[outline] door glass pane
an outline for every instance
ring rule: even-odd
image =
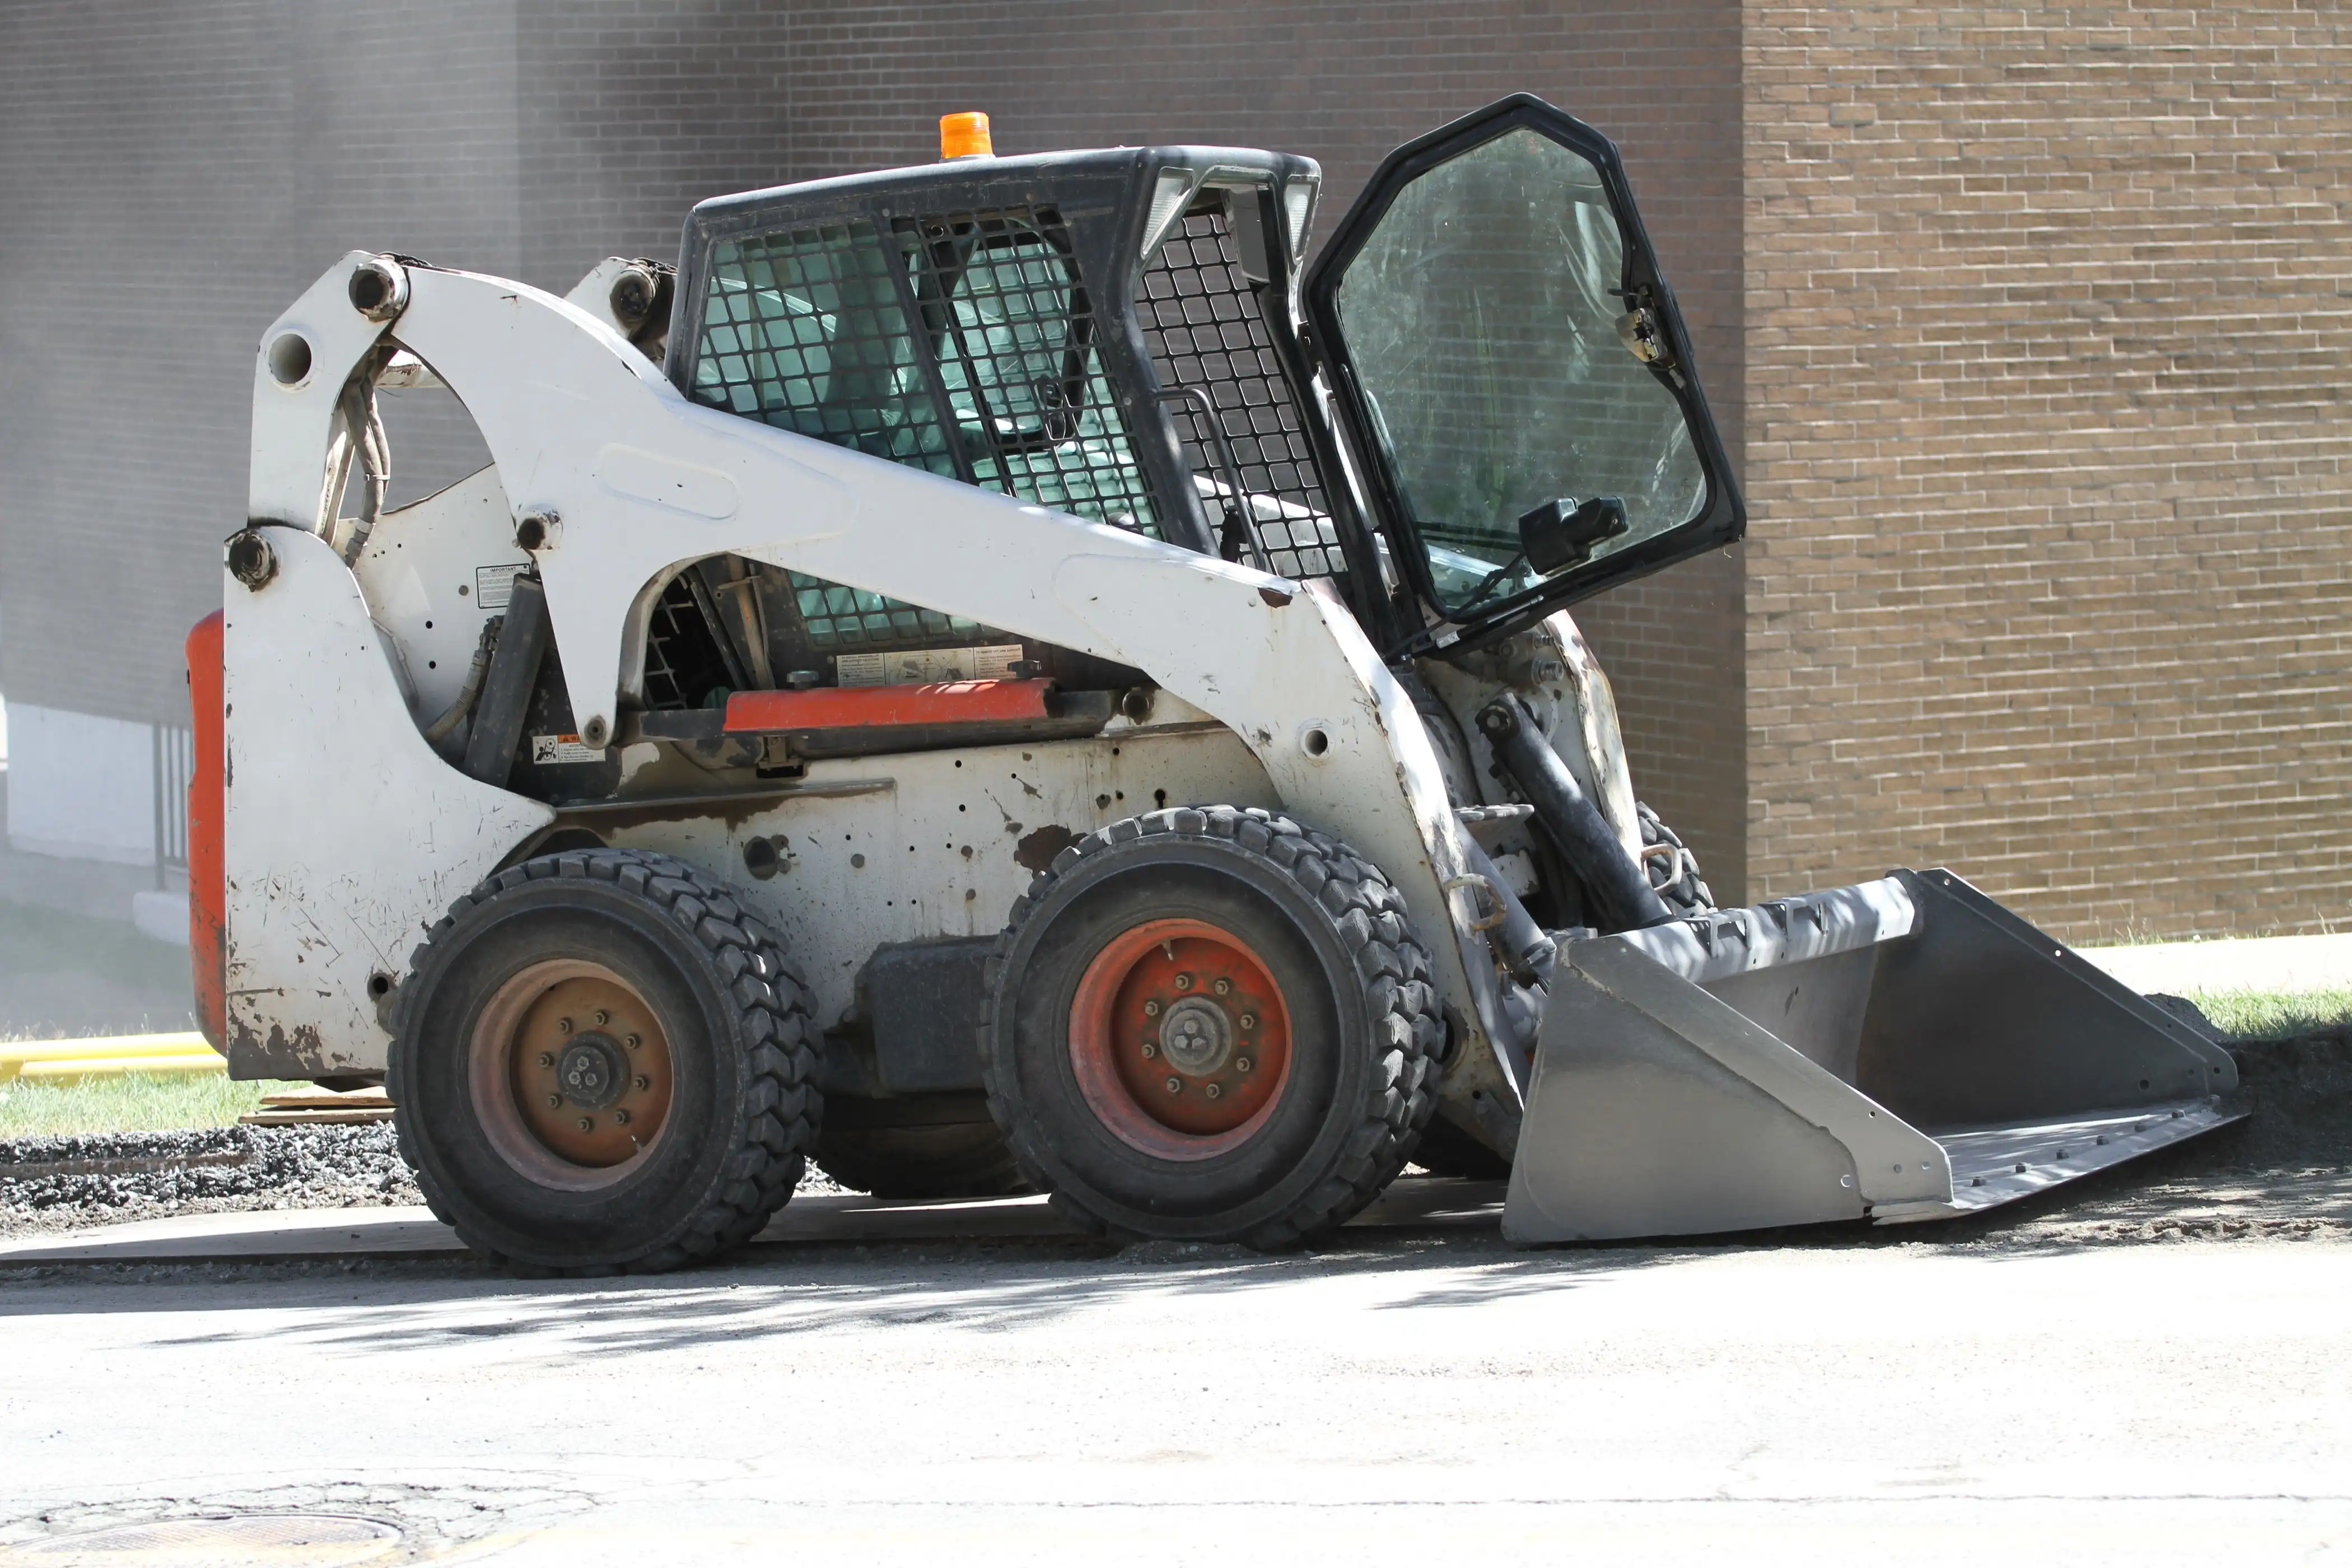
[[[1548,500],[1615,495],[1623,500],[1629,530],[1593,549],[1596,561],[1693,520],[1706,501],[1706,483],[1677,398],[1621,339],[1623,245],[1598,168],[1580,154],[1531,131],[1517,130],[1485,143],[1423,174],[1402,190],[1339,282],[1336,297],[1347,349],[1396,489],[1427,552],[1442,606],[1454,615],[1509,596],[1538,580],[1518,555],[1517,518]]]

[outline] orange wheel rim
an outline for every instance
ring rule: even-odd
[[[658,1140],[667,1124],[675,1089],[674,1062],[666,1032],[650,1005],[620,976],[600,965],[572,960],[532,964],[500,986],[477,1024],[467,1056],[474,1101],[490,1141],[509,1163],[551,1185],[579,1189],[604,1186],[622,1178]]]
[[[1179,919],[1149,921],[1116,937],[1091,962],[1079,981],[1070,1020],[1071,1063],[1082,1094],[1107,1131],[1140,1152],[1171,1160],[1202,1160],[1244,1144],[1269,1119],[1286,1088],[1292,1059],[1291,1019],[1284,996],[1264,961],[1234,934],[1209,922]]]

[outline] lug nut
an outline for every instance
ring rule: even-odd
[[[635,1089],[640,1091],[650,1089],[651,1082],[649,1076],[640,1074],[635,1076],[632,1080]]]
[[[1251,1070],[1253,1065],[1250,1058],[1244,1056],[1236,1058],[1235,1065],[1237,1072],[1246,1073]]]
[[[543,1068],[549,1068],[555,1066],[555,1058],[552,1053],[542,1051],[537,1058],[538,1066]]]
[[[1256,1022],[1255,1016],[1245,1012],[1239,1016],[1238,1022],[1241,1028],[1247,1029],[1254,1027]]]
[[[1179,973],[1174,980],[1175,988],[1180,991],[1189,991],[1193,984],[1192,977],[1188,973]]]
[[[1166,1081],[1167,1091],[1172,1094],[1181,1092],[1182,1086],[1181,1079],[1171,1076]]]
[[[593,1016],[594,1022],[599,1027],[610,1023],[611,1015],[607,1010],[598,1009]]]
[[[547,1097],[550,1109],[560,1108],[562,1102],[562,1097],[559,1094],[551,1094]]]
[[[558,1019],[557,1026],[560,1033],[566,1035],[572,1033],[574,1026],[573,1022],[568,1016]]]
[[[1157,1017],[1161,1010],[1160,1004],[1156,1000],[1145,1000],[1142,1010],[1147,1017]]]
[[[1155,1044],[1150,1041],[1145,1041],[1140,1046],[1141,1054],[1147,1058],[1156,1058],[1157,1053],[1157,1047]]]
[[[633,1050],[638,1048],[642,1043],[640,1037],[635,1034],[629,1034],[624,1037],[624,1043],[626,1047]]]
[[[625,1126],[631,1121],[631,1113],[625,1109],[614,1111],[614,1120],[616,1125]]]
[[[578,1120],[577,1124],[579,1130],[584,1132],[593,1131],[593,1119],[588,1117],[583,1117]]]
[[[1213,990],[1215,994],[1222,996],[1229,994],[1231,990],[1231,984],[1229,979],[1220,978],[1213,983]]]
[[[1204,1092],[1208,1099],[1214,1100],[1220,1097],[1222,1090],[1220,1085],[1213,1082],[1206,1086]]]

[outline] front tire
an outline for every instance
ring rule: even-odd
[[[1024,1173],[1073,1218],[1104,1235],[1288,1247],[1334,1228],[1362,1208],[1400,1172],[1433,1110],[1432,1080],[1444,1036],[1427,955],[1388,879],[1339,840],[1263,811],[1221,807],[1161,811],[1111,825],[1065,850],[1020,902],[992,960],[980,1048],[992,1111]]]
[[[668,856],[602,848],[540,857],[494,875],[457,903],[418,949],[397,1000],[388,1079],[402,1152],[432,1208],[476,1252],[511,1267],[564,1274],[663,1270],[719,1254],[757,1234],[798,1183],[820,1114],[805,991],[785,965],[774,936],[720,884]]]

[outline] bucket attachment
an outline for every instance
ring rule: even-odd
[[[1550,981],[1503,1225],[1507,1237],[1523,1243],[1697,1234],[1867,1217],[1882,1223],[1949,1217],[2021,1198],[2238,1119],[2222,1102],[2238,1080],[2228,1053],[1947,871],[1933,870],[1562,944]]]

